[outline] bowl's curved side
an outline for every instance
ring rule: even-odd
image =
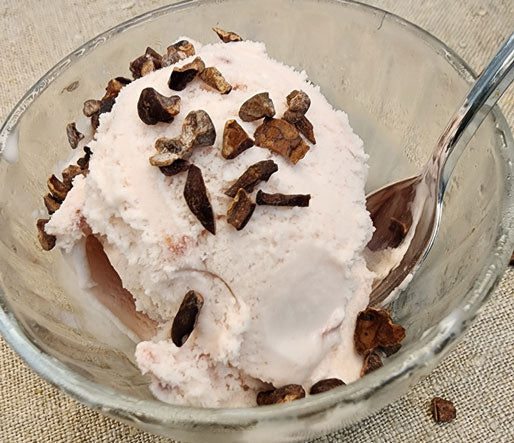
[[[7,299],[0,288],[0,332],[23,359],[41,376],[84,404],[122,420],[131,422],[153,433],[186,440],[197,440],[207,433],[212,441],[227,441],[227,436],[234,440],[252,439],[257,440],[273,434],[274,441],[289,441],[320,434],[356,421],[388,403],[406,391],[409,386],[428,373],[451,348],[476,315],[480,307],[495,288],[507,263],[514,245],[513,213],[514,207],[512,178],[514,143],[507,124],[499,109],[495,107],[491,116],[496,126],[499,154],[504,161],[505,193],[501,202],[501,222],[494,242],[495,251],[487,265],[480,273],[467,297],[433,327],[426,332],[418,344],[419,348],[393,358],[385,368],[352,384],[325,394],[284,405],[233,410],[216,410],[180,407],[122,395],[114,390],[93,382],[71,370],[62,362],[41,350],[30,338],[9,308]],[[36,98],[77,61],[116,36],[161,17],[186,9],[230,3],[226,1],[184,0],[142,15],[111,29],[90,41],[61,61],[38,81],[23,97],[7,118],[0,131],[0,156],[17,135],[17,124]],[[412,38],[420,39],[437,55],[444,58],[463,79],[469,82],[473,79],[473,72],[451,49],[418,27],[384,11],[349,1],[325,0],[323,4],[360,11],[373,24],[381,28],[387,25],[406,33]],[[310,2],[320,9],[320,1],[304,0],[305,4]],[[294,0],[287,0],[282,7],[286,8]]]
[[[10,145],[9,139],[16,133],[16,126],[23,115],[36,98],[56,79],[64,72],[72,66],[76,61],[85,56],[117,35],[126,31],[136,26],[141,25],[159,16],[161,16],[170,12],[187,8],[201,1],[202,0],[180,0],[171,3],[171,4],[151,11],[133,18],[110,29],[100,34],[82,45],[77,49],[62,59],[39,79],[21,98],[8,115],[0,128],[0,157],[10,161],[11,156],[6,158],[6,152]]]

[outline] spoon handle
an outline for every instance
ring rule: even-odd
[[[439,195],[441,199],[447,184],[459,158],[472,137],[492,108],[514,80],[514,32],[505,42],[491,61],[479,76],[476,82],[467,95],[463,103],[451,120],[439,140],[431,161],[426,172],[434,178],[441,172],[441,179],[439,189]]]

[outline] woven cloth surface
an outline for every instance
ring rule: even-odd
[[[350,428],[316,440],[320,442],[352,441],[357,442],[437,442],[514,442],[514,305],[512,296],[514,289],[514,270],[509,269],[495,292],[461,342],[433,372],[430,376],[413,387],[408,394],[371,417]],[[164,0],[113,1],[109,0],[51,0],[1,0],[0,5],[0,28],[3,32],[0,41],[0,120],[4,119],[21,95],[45,72],[62,57],[97,34],[136,15],[168,3]],[[0,442],[163,442],[168,440],[153,436],[105,417],[62,394],[32,372],[0,337]],[[403,17],[426,29],[454,49],[479,73],[501,43],[514,29],[514,5],[511,0],[375,0],[367,2]],[[434,424],[429,411],[430,399],[436,395],[453,400],[458,410],[457,420],[443,425]],[[510,126],[514,129],[514,87],[500,102]]]

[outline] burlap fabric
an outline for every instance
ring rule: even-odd
[[[412,388],[408,394],[383,410],[349,429],[318,439],[319,442],[353,441],[358,442],[475,442],[514,442],[514,305],[511,300],[514,289],[514,271],[508,269],[499,287],[461,343],[429,377]],[[163,0],[114,1],[110,0],[1,0],[0,5],[0,27],[2,34],[0,41],[0,120],[4,119],[19,98],[41,75],[66,54],[97,34],[129,18],[167,3]],[[163,442],[167,440],[144,433],[105,417],[68,398],[34,374],[0,338],[0,442]],[[514,4],[512,0],[402,0],[374,0],[367,2],[401,16],[423,27],[453,48],[478,72],[514,28]],[[455,421],[443,425],[434,424],[429,412],[429,403],[434,394],[453,400],[459,413]],[[514,129],[514,87],[500,103],[510,125]]]

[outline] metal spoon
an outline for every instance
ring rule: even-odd
[[[367,207],[376,230],[367,246],[371,253],[397,247],[406,247],[406,251],[398,266],[390,271],[385,277],[375,281],[370,298],[370,305],[379,305],[387,298],[389,294],[403,282],[408,275],[414,273],[425,259],[433,244],[440,224],[443,198],[448,182],[457,162],[468,143],[490,111],[514,79],[514,32],[503,45],[479,77],[459,108],[440,137],[431,157],[420,175],[402,180],[388,185],[377,190],[367,196]]]

